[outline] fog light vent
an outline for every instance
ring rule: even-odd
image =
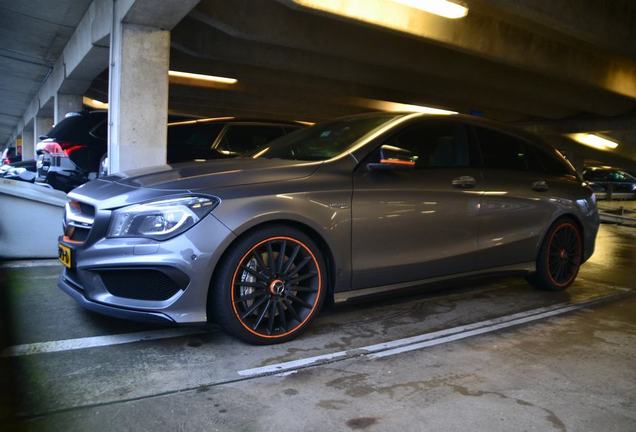
[[[158,270],[152,269],[110,269],[100,271],[100,275],[105,286],[109,293],[115,296],[120,297],[141,300],[150,300],[159,301],[168,299],[187,286],[187,277],[179,271],[175,269]]]

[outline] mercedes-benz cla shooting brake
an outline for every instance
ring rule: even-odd
[[[462,116],[434,116],[417,113],[373,113],[334,120],[300,130],[271,142],[250,157],[166,166],[124,173],[94,180],[72,191],[65,215],[65,232],[59,243],[60,258],[65,266],[58,285],[87,309],[118,317],[168,323],[218,322],[226,331],[250,343],[265,344],[289,340],[304,331],[326,301],[337,301],[459,276],[518,271],[539,288],[561,291],[573,283],[581,264],[592,255],[599,221],[592,191],[558,152],[534,137],[486,121]]]

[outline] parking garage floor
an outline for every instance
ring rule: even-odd
[[[331,430],[562,431],[571,430],[636,431],[636,285],[633,278],[636,261],[636,229],[604,224],[599,234],[596,253],[582,269],[577,281],[566,293],[538,292],[518,277],[473,280],[427,287],[407,294],[330,307],[315,321],[308,332],[298,340],[270,347],[250,347],[222,333],[216,327],[160,328],[114,320],[84,311],[55,287],[60,268],[52,263],[14,263],[4,267],[11,279],[10,298],[15,334],[13,345],[1,355],[14,367],[13,377],[21,394],[15,400],[20,420],[9,422],[3,430],[224,430],[319,431]]]

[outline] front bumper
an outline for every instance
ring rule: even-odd
[[[58,280],[58,287],[76,301],[83,307],[88,310],[112,317],[143,322],[148,322],[160,324],[173,324],[176,322],[168,316],[162,313],[125,309],[121,307],[115,307],[99,303],[86,298],[81,289],[70,282],[63,273]]]
[[[207,322],[207,298],[213,271],[222,253],[236,236],[211,214],[189,230],[174,238],[162,242],[140,238],[105,238],[93,239],[91,234],[85,243],[70,242],[62,238],[60,242],[72,249],[72,269],[64,269],[57,286],[87,309],[107,315],[140,321],[183,324]],[[169,290],[155,282],[147,283],[142,279],[151,274],[168,275],[158,282],[174,283],[174,287]]]

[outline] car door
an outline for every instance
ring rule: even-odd
[[[475,152],[464,125],[458,121],[428,119],[406,127],[379,143],[378,148],[359,164],[353,176],[352,223],[352,287],[356,289],[414,281],[476,269],[478,194],[468,193],[480,184],[481,178],[480,169],[475,167]],[[382,144],[399,151],[411,151],[414,163],[412,168],[379,170],[370,169],[369,163],[378,165]]]
[[[486,127],[475,126],[473,129],[480,148],[483,161],[483,181],[478,190],[482,197],[479,216],[479,238],[480,260],[483,268],[492,268],[535,261],[537,246],[552,217],[555,200],[559,199],[554,194],[560,180],[546,172],[540,160],[542,150],[523,138]]]

